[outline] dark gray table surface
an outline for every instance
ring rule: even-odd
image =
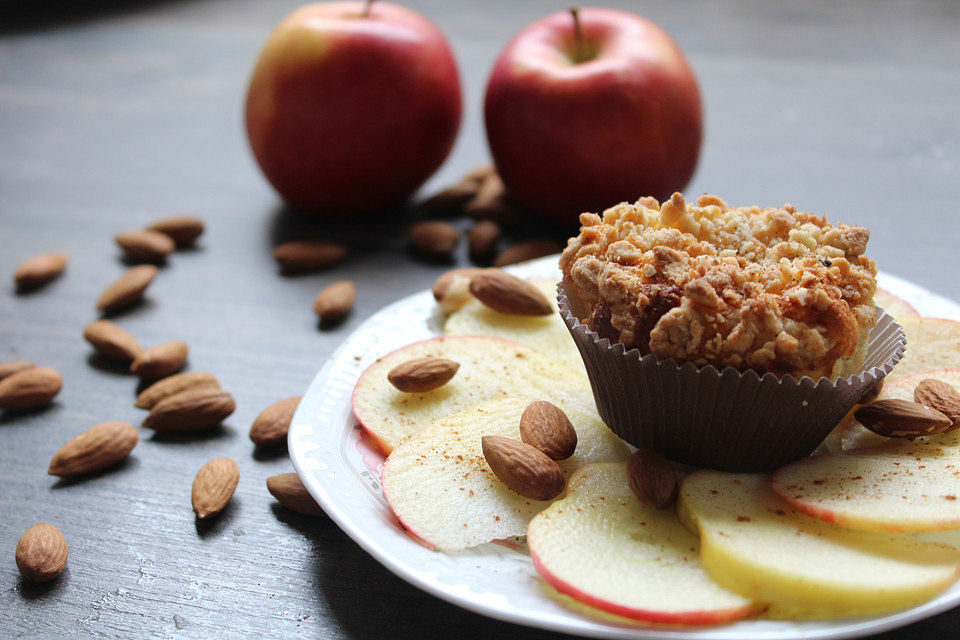
[[[23,358],[58,368],[66,385],[52,407],[27,416],[0,415],[0,637],[211,638],[243,637],[402,638],[558,637],[479,617],[420,592],[379,566],[330,521],[297,516],[277,506],[264,488],[265,477],[292,469],[285,450],[256,454],[245,433],[260,410],[277,399],[301,393],[334,348],[363,319],[390,301],[426,287],[445,266],[414,261],[403,251],[403,215],[391,214],[371,225],[352,218],[312,223],[285,212],[253,164],[242,130],[241,103],[251,66],[269,29],[297,3],[240,0],[7,4],[0,12],[0,276],[36,252],[65,251],[72,257],[66,276],[32,295],[15,295],[11,284],[0,289],[0,361]],[[865,224],[873,231],[869,252],[882,268],[955,299],[960,298],[957,245],[960,234],[960,2],[763,2],[608,2],[642,12],[668,29],[687,53],[703,87],[707,131],[698,173],[688,192],[714,191],[733,203],[794,204],[837,220]],[[104,420],[139,422],[143,414],[132,407],[137,380],[95,358],[81,336],[99,292],[124,269],[111,238],[116,232],[180,210],[205,217],[209,228],[197,250],[175,254],[158,277],[145,304],[119,320],[146,345],[179,338],[191,344],[189,368],[213,371],[238,400],[238,409],[222,429],[204,437],[161,440],[145,432],[131,459],[118,469],[78,482],[59,482],[44,473],[50,456],[69,436]],[[427,188],[445,184],[487,157],[479,109],[486,77],[500,47],[531,20],[564,6],[563,2],[448,2],[419,0],[406,3],[432,17],[446,32],[460,62],[465,88],[465,118],[455,152]],[[71,545],[68,571],[43,588],[20,581],[12,551],[22,531],[41,519],[57,524]],[[357,247],[351,260],[331,272],[294,278],[279,277],[270,252],[281,239],[332,236]],[[220,518],[198,527],[188,504],[192,477],[202,463],[221,454],[238,460],[242,477],[232,504]],[[310,305],[320,286],[344,276],[358,283],[355,313],[341,327],[319,332]],[[955,610],[881,637],[891,640],[958,638],[960,611]]]

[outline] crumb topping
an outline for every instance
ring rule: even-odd
[[[568,292],[588,308],[581,320],[602,336],[659,357],[773,373],[834,377],[845,361],[855,357],[876,320],[873,297],[876,286],[874,261],[864,255],[870,232],[862,226],[830,225],[824,217],[797,210],[789,204],[779,208],[731,207],[714,195],[701,196],[694,207],[678,192],[662,205],[650,197],[612,207],[600,215],[588,213],[580,215],[581,233],[570,240],[560,262]]]

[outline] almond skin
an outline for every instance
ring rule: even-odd
[[[627,467],[628,482],[634,494],[643,504],[658,509],[662,509],[672,504],[676,500],[678,489],[678,478],[674,468],[667,459],[657,452],[650,450],[637,450],[627,461]]]
[[[467,267],[450,270],[439,276],[432,286],[432,295],[442,309],[447,312],[452,312],[463,306],[472,296],[469,290],[471,279],[476,275],[484,271],[480,267]]]
[[[196,217],[183,215],[170,217],[158,220],[150,224],[147,229],[165,234],[170,237],[178,248],[188,247],[193,245],[198,237],[204,233],[205,226],[202,220]]]
[[[461,182],[438,192],[418,204],[417,209],[428,215],[451,215],[461,212],[465,204],[476,196],[478,183],[470,182]]]
[[[174,241],[167,235],[153,230],[131,230],[120,233],[114,239],[124,252],[124,257],[128,262],[139,263],[161,263],[165,261],[167,256],[175,249]]]
[[[326,514],[309,493],[299,478],[296,473],[286,473],[267,478],[266,482],[268,490],[279,503],[285,507],[300,514],[312,516],[321,516]]]
[[[951,422],[950,430],[960,427],[960,392],[950,384],[936,379],[923,379],[915,389],[914,398],[916,402],[944,414]]]
[[[57,577],[65,568],[68,556],[68,549],[66,541],[61,532],[55,526],[42,522],[36,524],[25,532],[18,541],[15,554],[16,563],[21,574],[25,579],[35,582],[47,582]]]
[[[455,375],[459,368],[459,363],[447,359],[434,357],[426,357],[407,361],[396,366],[388,374],[388,380],[394,387],[403,392],[410,393],[423,393],[431,391],[444,385]]]
[[[940,412],[918,403],[899,399],[885,399],[875,401],[861,407],[855,411],[854,416],[863,426],[877,434],[888,437],[912,438],[940,433],[949,429],[952,425],[950,418]]]
[[[69,257],[63,253],[52,253],[35,256],[21,263],[14,273],[14,282],[19,289],[26,290],[37,288],[56,278],[62,274],[66,267]]]
[[[249,437],[256,446],[269,446],[285,442],[292,419],[302,396],[296,396],[279,401],[264,409],[256,418],[250,430]]]
[[[535,447],[514,439],[498,436],[482,436],[482,449],[484,457],[496,476],[509,488],[521,496],[535,500],[551,500],[563,492],[566,480],[564,473],[557,463]]]
[[[19,371],[0,380],[0,409],[15,411],[27,411],[41,407],[49,403],[62,389],[63,381],[61,376],[55,369],[48,367],[34,367]]]
[[[514,315],[527,315],[536,316],[553,314],[553,308],[540,291],[533,285],[501,270],[489,269],[473,277],[470,284],[470,292],[485,305],[499,312]]]
[[[0,363],[0,380],[20,371],[33,368],[37,365],[28,361],[10,361],[8,362]]]
[[[153,380],[165,377],[179,370],[185,365],[188,354],[188,347],[186,343],[179,341],[175,341],[148,348],[141,353],[131,362],[130,369],[131,373],[143,379]]]
[[[491,220],[482,220],[472,227],[468,235],[468,240],[469,254],[472,261],[479,262],[487,262],[494,254],[502,235],[502,231],[499,225],[495,222]]]
[[[297,273],[320,270],[331,266],[345,259],[348,254],[348,249],[344,246],[336,243],[320,241],[294,241],[279,245],[274,251],[274,258],[285,273]]]
[[[314,311],[323,322],[335,322],[340,320],[350,313],[354,305],[356,297],[355,285],[350,281],[345,280],[336,282],[321,290],[314,302]]]
[[[97,309],[104,312],[115,312],[129,307],[140,302],[147,287],[151,284],[158,272],[157,266],[151,265],[138,265],[131,268],[122,276],[108,287],[99,298],[96,304]]]
[[[160,432],[192,432],[211,428],[218,425],[236,409],[234,398],[228,393],[217,388],[206,387],[187,390],[165,398],[157,403],[143,422],[143,426]]]
[[[133,406],[143,409],[152,409],[157,403],[166,398],[188,390],[204,388],[220,388],[219,382],[213,374],[206,372],[200,371],[196,372],[186,372],[169,376],[153,384],[140,393]]]
[[[218,514],[227,504],[234,493],[239,481],[239,470],[235,461],[225,457],[219,457],[208,462],[198,472],[194,480],[192,488],[192,505],[197,518],[202,519]]]
[[[563,249],[562,245],[553,239],[547,238],[540,238],[518,243],[508,248],[498,255],[494,263],[494,267],[501,267],[558,253]]]
[[[560,408],[546,401],[535,401],[528,405],[521,416],[519,428],[522,441],[538,449],[554,460],[564,460],[573,455],[577,445],[577,434],[570,420]]]
[[[53,456],[48,469],[48,474],[63,477],[75,476],[94,472],[110,466],[125,458],[131,452],[138,442],[138,432],[132,425],[122,422],[106,422],[98,425],[80,434],[69,441]]]
[[[503,182],[495,171],[483,178],[477,190],[477,195],[463,206],[464,212],[475,220],[491,220],[503,226],[516,226],[522,219],[522,214],[509,202]]]
[[[107,358],[118,362],[129,363],[139,356],[143,350],[138,341],[130,334],[114,323],[108,320],[97,320],[87,326],[84,330],[84,338],[102,355]]]
[[[448,258],[459,243],[460,234],[457,228],[448,223],[439,221],[427,221],[413,225],[408,232],[408,240],[412,249],[422,255],[437,258]]]

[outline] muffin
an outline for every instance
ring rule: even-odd
[[[570,241],[559,262],[563,273],[560,299],[565,318],[585,360],[600,410],[610,427],[634,445],[655,447],[681,462],[734,470],[769,468],[810,453],[869,386],[890,371],[904,348],[897,324],[875,308],[876,265],[865,253],[870,232],[862,226],[830,225],[824,217],[803,212],[788,204],[779,208],[731,207],[714,195],[701,196],[693,207],[678,192],[662,205],[652,198],[617,205],[600,214],[581,214],[581,233]],[[717,448],[721,433],[740,444],[719,453],[703,449],[705,441]]]

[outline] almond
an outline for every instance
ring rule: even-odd
[[[539,238],[515,244],[508,248],[498,255],[494,262],[494,266],[501,267],[558,253],[562,251],[563,247],[559,242],[549,238]]]
[[[158,273],[157,267],[153,265],[138,265],[131,268],[122,276],[108,287],[99,298],[96,304],[98,310],[106,312],[115,312],[134,305],[142,300],[144,292]]]
[[[468,186],[477,189],[488,179],[492,176],[497,176],[496,170],[493,164],[484,164],[478,166],[471,170],[462,177],[459,184]]]
[[[416,252],[429,257],[440,258],[448,258],[459,243],[460,234],[457,228],[448,223],[439,221],[428,221],[413,225],[408,232],[408,240],[411,246]]]
[[[232,414],[236,407],[233,397],[228,393],[217,388],[206,387],[187,390],[165,398],[153,406],[150,413],[143,422],[143,426],[161,432],[189,432],[207,429],[217,426],[227,417]]]
[[[469,290],[470,282],[473,277],[484,270],[477,267],[469,267],[450,270],[438,277],[432,288],[432,293],[441,308],[448,313],[455,311],[461,307],[472,297]]]
[[[202,519],[215,515],[222,511],[229,501],[234,493],[239,481],[239,470],[235,461],[225,457],[219,457],[208,462],[198,472],[194,480],[192,488],[192,505],[197,518]]]
[[[120,233],[114,239],[123,250],[125,259],[129,262],[139,263],[143,262],[152,263],[162,263],[175,247],[174,241],[167,235],[157,231],[147,230],[133,230]]]
[[[491,220],[505,226],[514,226],[519,222],[522,216],[516,208],[512,206],[508,200],[503,182],[495,172],[484,178],[477,191],[477,195],[464,206],[464,212],[476,220]]]
[[[321,290],[314,302],[314,311],[323,322],[336,322],[347,316],[355,304],[356,294],[354,283],[345,280],[336,282]]]
[[[250,438],[256,446],[268,446],[285,442],[292,419],[302,396],[296,396],[279,401],[271,405],[262,411],[254,421],[249,434]]]
[[[557,463],[535,447],[520,441],[500,436],[482,436],[482,449],[484,457],[496,476],[509,488],[521,496],[535,500],[551,500],[563,492],[565,485],[565,475]]]
[[[521,416],[519,427],[522,441],[538,449],[554,460],[564,460],[573,455],[577,445],[577,434],[570,420],[560,408],[546,401],[535,401],[528,405]]]
[[[159,232],[164,234],[171,238],[177,247],[188,247],[193,245],[198,237],[203,234],[205,227],[203,221],[195,217],[182,215],[170,217],[155,221],[146,228],[149,230]]]
[[[9,362],[0,363],[0,380],[20,371],[33,368],[37,365],[28,361],[7,361]]]
[[[417,206],[418,210],[428,215],[448,215],[462,212],[462,207],[476,195],[478,184],[470,182],[462,182],[445,189],[424,200]]]
[[[197,372],[185,372],[167,377],[149,386],[139,394],[134,404],[135,407],[143,409],[152,409],[157,403],[166,398],[188,390],[206,388],[220,389],[219,381],[212,373],[199,371]]]
[[[960,427],[960,392],[950,384],[936,379],[924,379],[916,387],[914,397],[916,402],[941,413],[951,420],[951,430]]]
[[[154,380],[168,376],[182,368],[186,362],[188,354],[188,345],[180,341],[174,341],[152,347],[142,351],[131,363],[129,371],[142,379]]]
[[[899,399],[885,399],[872,402],[857,409],[854,414],[856,420],[869,430],[883,436],[909,438],[931,435],[945,431],[952,426],[952,420],[942,413],[918,403]]]
[[[68,262],[68,255],[61,253],[53,253],[35,256],[21,263],[14,273],[14,280],[18,288],[24,290],[36,288],[54,279],[62,274]]]
[[[49,367],[32,367],[12,374],[0,380],[0,409],[15,411],[27,411],[41,407],[49,403],[61,391],[63,384],[62,376],[54,369]]]
[[[473,277],[470,284],[470,292],[485,305],[501,313],[516,315],[548,315],[553,313],[553,308],[540,291],[533,285],[501,270],[489,269]]]
[[[304,515],[317,516],[325,515],[324,511],[309,493],[299,478],[296,473],[286,473],[267,478],[266,482],[268,490],[280,504],[291,510]]]
[[[672,504],[676,499],[678,486],[678,478],[675,469],[665,457],[652,450],[638,450],[630,456],[626,466],[629,484],[634,494],[643,504],[658,509],[664,508]]]
[[[84,330],[84,338],[104,357],[120,362],[129,363],[140,355],[143,350],[138,341],[130,334],[114,323],[108,320],[97,320],[87,326]]]
[[[348,254],[348,249],[344,246],[336,243],[320,241],[294,241],[282,244],[274,250],[274,258],[285,273],[298,273],[323,269],[331,266],[345,259]]]
[[[411,393],[423,393],[431,391],[444,385],[455,375],[459,368],[459,363],[447,359],[435,357],[425,357],[407,361],[396,366],[388,374],[388,379],[393,386],[402,392]]]
[[[122,422],[107,422],[98,425],[80,434],[69,441],[53,456],[48,469],[48,474],[63,477],[81,475],[104,469],[122,460],[131,452],[138,442],[138,432],[132,425]]]
[[[475,225],[470,231],[468,237],[469,254],[471,259],[477,262],[486,262],[493,256],[502,235],[501,227],[495,222],[491,220],[482,220]]]
[[[25,579],[35,582],[47,582],[57,577],[65,568],[68,556],[68,549],[66,541],[61,532],[55,526],[42,522],[34,525],[21,536],[16,547],[15,557],[18,568],[21,574]]]

